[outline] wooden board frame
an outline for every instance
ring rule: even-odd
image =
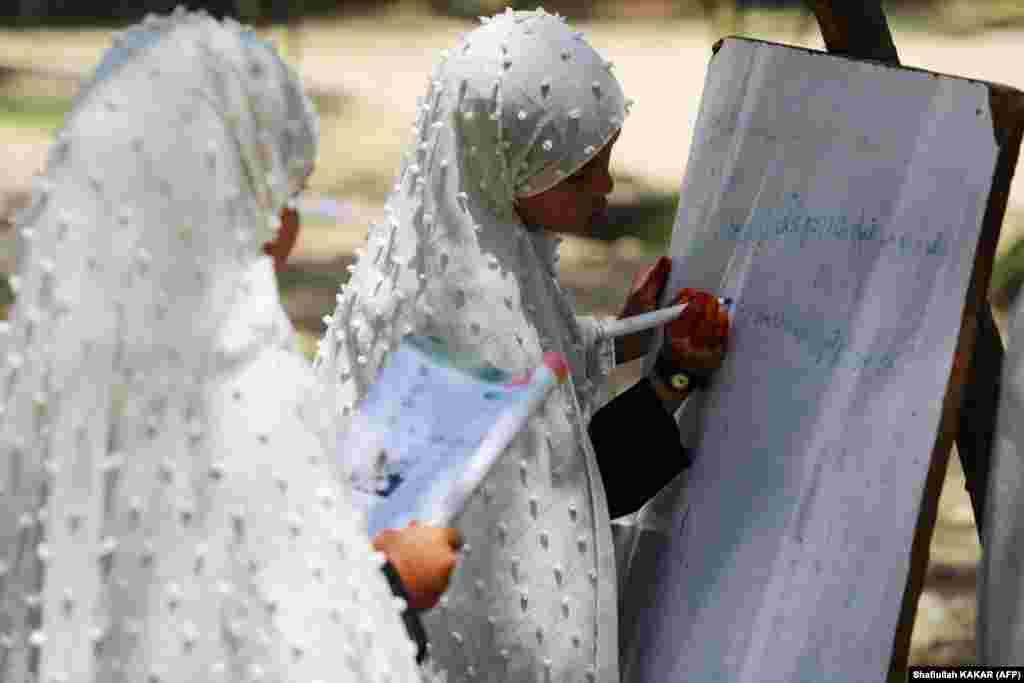
[[[1024,94],[1009,88],[992,85],[990,90],[993,130],[999,150],[991,191],[987,203],[970,283],[966,298],[954,360],[943,405],[943,412],[920,505],[917,527],[911,550],[911,564],[894,641],[889,681],[904,681],[917,603],[924,583],[941,490],[951,448],[955,440],[960,446],[959,453],[963,462],[976,464],[980,460],[984,466],[984,480],[976,469],[968,488],[983,492],[987,485],[988,461],[994,432],[1001,366],[1002,347],[991,319],[987,296],[996,249],[1008,199],[1010,184],[1017,162],[1024,128]],[[987,433],[988,452],[969,453],[970,444],[958,440],[964,421],[973,417],[983,423],[978,431]],[[981,414],[969,409],[966,399],[991,408],[991,414]],[[998,367],[984,352],[993,350],[994,341],[999,351]]]
[[[999,152],[966,299],[953,364],[943,404],[943,412],[921,500],[916,530],[910,553],[910,568],[894,640],[888,682],[905,681],[917,605],[926,575],[939,500],[952,444],[957,444],[980,537],[983,528],[990,457],[994,439],[1004,351],[987,299],[994,257],[1024,130],[1024,95],[1013,89],[990,85],[990,99],[994,132]],[[899,59],[880,0],[807,0],[817,19],[828,51],[851,58],[875,60],[898,66]]]

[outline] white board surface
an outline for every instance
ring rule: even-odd
[[[673,270],[668,293],[685,286],[704,288],[735,300],[732,348],[702,411],[701,438],[683,499],[676,505],[664,543],[646,548],[623,599],[635,617],[623,656],[624,680],[639,683],[682,681],[748,683],[885,680],[909,562],[909,552],[930,455],[933,448],[977,243],[997,156],[986,84],[852,61],[770,44],[730,38],[711,60],[672,239]]]

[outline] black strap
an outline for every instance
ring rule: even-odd
[[[426,632],[419,615],[419,610],[408,607],[402,612],[401,616],[409,636],[417,646],[416,662],[422,664],[426,658],[428,641]],[[393,594],[408,602],[408,596],[397,571],[388,561],[382,567],[382,571],[386,578]]]

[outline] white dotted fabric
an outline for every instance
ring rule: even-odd
[[[506,13],[487,20],[445,55],[430,77],[399,179],[387,202],[385,220],[373,226],[320,346],[317,371],[337,398],[340,423],[355,409],[388,353],[408,332],[443,336],[457,352],[472,352],[499,367],[519,373],[539,364],[545,351],[563,352],[572,367],[570,382],[553,396],[514,443],[457,522],[468,543],[447,595],[426,618],[434,661],[458,681],[614,681],[618,680],[614,558],[604,492],[584,424],[602,401],[609,349],[596,343],[592,321],[579,321],[556,276],[557,239],[521,224],[512,206],[515,198],[545,190],[586,164],[621,126],[627,105],[609,64],[559,17],[541,11]]]
[[[153,18],[116,39],[102,71],[80,94],[55,144],[31,206],[16,223],[27,254],[14,281],[19,294],[4,336],[0,388],[0,680],[23,682],[407,682],[419,679],[414,650],[361,524],[323,455],[326,429],[311,370],[290,348],[293,334],[279,303],[270,262],[259,250],[276,229],[276,215],[311,167],[317,134],[316,119],[294,76],[269,48],[235,25],[177,11],[171,18]]]

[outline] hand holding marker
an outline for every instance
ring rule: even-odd
[[[599,335],[601,339],[613,339],[667,324],[679,318],[690,304],[684,303],[651,312],[617,320],[606,321],[602,323]],[[718,298],[719,303],[729,310],[733,302],[732,298]]]

